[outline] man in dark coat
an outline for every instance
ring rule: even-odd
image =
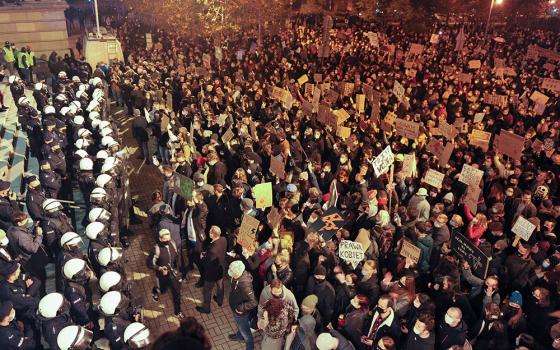
[[[216,285],[216,295],[214,299],[220,307],[223,304],[224,292],[223,278],[225,266],[225,258],[227,246],[227,242],[225,238],[221,236],[221,229],[217,226],[212,226],[209,231],[209,237],[211,241],[207,245],[201,255],[201,263],[203,267],[202,273],[203,287],[203,304],[196,307],[196,310],[202,313],[210,313],[210,306],[212,291]]]
[[[207,179],[208,179],[207,183],[212,185],[216,184],[220,184],[226,188],[227,184],[225,178],[227,174],[227,167],[224,162],[219,159],[217,153],[212,152],[208,154],[208,159],[207,161],[210,168],[208,174]]]
[[[41,184],[37,176],[32,175],[26,178],[25,180],[27,184],[26,203],[27,210],[30,216],[34,221],[38,221],[44,217],[44,213],[42,205],[46,198],[41,188]]]
[[[388,295],[382,295],[379,299],[371,322],[365,322],[368,327],[365,331],[361,339],[361,349],[372,349],[373,344],[377,344],[382,337],[387,336],[391,337],[393,340],[397,341],[400,336],[400,327],[398,318],[393,309],[393,303],[391,297]]]
[[[446,350],[455,345],[463,346],[465,342],[468,328],[466,324],[462,320],[462,310],[456,307],[450,307],[447,311],[445,315],[444,321],[439,324],[436,337],[436,350]]]
[[[7,231],[11,226],[14,213],[20,209],[16,201],[16,197],[15,193],[10,192],[10,183],[6,181],[0,181],[0,229]]]
[[[326,268],[319,264],[314,271],[314,275],[309,278],[307,289],[307,294],[316,294],[319,300],[317,307],[323,317],[323,326],[326,326],[331,320],[334,312],[335,296],[335,291],[331,283],[326,280]]]

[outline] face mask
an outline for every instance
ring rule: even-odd
[[[385,313],[385,310],[378,306],[377,305],[376,310],[379,314],[381,314]]]
[[[34,226],[34,223],[32,219],[31,218],[27,218],[27,220],[25,226],[30,229]]]
[[[283,290],[280,294],[276,295],[277,294],[272,294],[273,297],[278,299],[282,299],[283,297]]]
[[[441,228],[442,226],[442,224],[438,222],[434,222],[434,224],[433,224],[435,228]]]
[[[359,309],[360,308],[359,304],[354,301],[354,299],[352,299],[350,303],[351,303],[351,304],[355,309]]]
[[[368,275],[370,274],[366,271],[362,270],[361,273],[364,277],[370,276]]]
[[[399,287],[404,288],[405,288],[405,284],[403,284],[400,280],[398,283]]]
[[[550,261],[548,260],[544,260],[542,263],[542,267],[545,269],[549,268],[550,266]]]
[[[419,301],[415,299],[413,303],[414,307],[417,309],[419,309],[421,305],[420,301]]]
[[[202,180],[201,182],[197,182],[197,186],[200,187],[201,187],[205,184],[204,183]]]
[[[413,332],[418,335],[422,332],[415,326],[414,326],[413,331]]]
[[[446,313],[444,320],[445,318],[445,323],[450,326],[453,327],[454,327],[453,325],[455,321],[455,320],[448,315]]]

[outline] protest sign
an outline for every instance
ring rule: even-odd
[[[440,156],[438,157],[439,159],[439,165],[443,168],[446,166],[449,161],[449,160],[454,149],[454,147],[453,143],[450,142],[446,144],[444,149]]]
[[[356,237],[355,242],[360,243],[364,252],[365,253],[371,245],[370,234],[369,230],[363,229],[363,228],[358,231],[358,236]]]
[[[193,180],[183,175],[178,173],[174,173],[173,179],[174,179],[173,183],[170,186],[172,192],[176,193],[186,200],[192,200],[192,196],[194,188]]]
[[[532,142],[531,146],[533,153],[534,153],[538,154],[542,149],[543,143],[541,140],[537,139],[536,139]]]
[[[507,100],[508,100],[506,95],[500,95],[485,93],[484,96],[484,103],[497,106],[504,106],[507,104]]]
[[[472,74],[466,73],[460,73],[459,72],[458,77],[459,82],[470,84],[472,81]]]
[[[202,57],[203,64],[206,68],[210,68],[211,63],[211,59],[210,55],[205,53]]]
[[[313,79],[315,83],[321,83],[322,81],[322,74],[317,74],[317,73],[313,75]]]
[[[305,74],[300,77],[299,77],[297,81],[300,86],[303,86],[307,81],[308,83],[309,79],[307,74]]]
[[[255,208],[260,209],[270,207],[272,206],[272,201],[273,197],[272,192],[272,185],[271,181],[266,183],[256,184],[253,188],[255,199]]]
[[[396,128],[396,132],[397,134],[408,138],[413,140],[417,139],[419,132],[419,123],[414,122],[405,120],[397,117],[395,126]]]
[[[273,174],[281,179],[284,179],[285,175],[285,166],[283,162],[278,158],[274,156],[271,156],[270,163],[270,170]]]
[[[422,53],[424,49],[424,45],[416,43],[412,43],[409,50],[409,53],[414,55],[415,54],[422,54]]]
[[[338,230],[344,226],[345,221],[338,209],[337,210],[335,206],[331,206],[328,210],[324,212],[322,216],[318,218],[315,222],[309,225],[310,232],[316,232],[321,235],[324,239],[326,241],[330,240],[335,234]]]
[[[548,62],[543,65],[543,67],[544,69],[550,72],[552,72],[556,70],[556,66],[553,64]]]
[[[302,103],[302,110],[306,115],[311,116],[313,113],[313,107],[312,103],[306,100],[303,100]]]
[[[384,122],[391,126],[394,125],[397,118],[396,114],[394,112],[390,111],[388,111],[384,119]]]
[[[333,112],[337,119],[336,120],[336,125],[340,125],[350,118],[350,116],[347,111],[343,108],[342,108]]]
[[[242,221],[237,238],[237,243],[247,250],[252,251],[255,246],[259,244],[256,241],[256,234],[260,223],[259,220],[249,215],[245,214],[243,217]]]
[[[505,68],[505,59],[497,58],[495,58],[494,61],[494,68],[498,69],[501,68]]]
[[[542,104],[536,103],[533,108],[534,111],[536,115],[540,116],[543,115],[546,108],[546,105]]]
[[[431,34],[430,43],[433,44],[437,44],[439,41],[439,35],[437,34]]]
[[[480,69],[481,67],[481,61],[479,60],[472,60],[468,62],[468,65],[469,69]]]
[[[341,92],[343,96],[351,96],[354,90],[354,83],[343,83],[343,87]]]
[[[528,241],[536,228],[536,226],[522,216],[518,216],[518,217],[513,226],[511,230],[514,233],[525,241]]]
[[[427,146],[426,145],[426,150],[431,153],[435,156],[439,158],[444,149],[444,146],[443,142],[435,138],[431,138]]]
[[[316,111],[318,111],[320,100],[320,99],[322,92],[317,86],[313,91],[313,97],[312,101],[313,109]]]
[[[339,244],[338,251],[338,256],[346,262],[351,264],[353,268],[356,268],[357,266],[365,257],[362,245],[361,243],[347,240],[341,240]]]
[[[484,174],[484,172],[467,164],[464,164],[459,178],[459,181],[470,186],[477,187],[478,187],[482,178]]]
[[[327,120],[328,120],[331,113],[331,110],[329,106],[324,104],[320,104],[318,110],[318,121],[325,125],[327,124]]]
[[[288,90],[284,90],[284,93],[281,101],[284,108],[290,110],[294,101],[292,94]]]
[[[270,211],[267,216],[267,220],[270,228],[275,229],[280,223],[282,219],[282,216],[279,211],[276,207],[272,207]]]
[[[403,239],[399,254],[404,257],[408,258],[416,264],[417,264],[420,258],[421,254],[421,249],[415,246],[413,243],[406,239]]]
[[[445,176],[446,175],[433,169],[428,169],[422,181],[429,185],[439,189],[442,187],[442,183]]]
[[[405,92],[405,90],[403,86],[397,81],[394,82],[393,93],[397,98],[400,102],[404,98]]]
[[[242,60],[244,56],[245,52],[246,51],[242,49],[238,49],[240,50],[237,50],[236,55],[237,60]]]
[[[222,136],[221,138],[223,143],[225,144],[229,142],[234,136],[234,134],[230,126]]]
[[[215,57],[218,62],[221,62],[223,58],[223,55],[222,48],[218,46],[215,46]]]
[[[479,112],[481,113],[476,113],[474,117],[474,123],[478,123],[482,121],[484,119],[485,115],[485,113],[483,112]]]
[[[195,74],[199,76],[206,77],[208,77],[210,74],[208,70],[206,68],[202,67],[196,67],[195,70]]]
[[[371,164],[374,170],[375,176],[379,177],[381,175],[387,172],[390,168],[394,161],[394,155],[392,151],[390,146],[387,146],[375,159]]]
[[[147,50],[151,50],[153,46],[152,35],[151,33],[146,33],[146,48]]]
[[[488,256],[487,256],[466,237],[459,233],[453,233],[451,240],[451,247],[452,251],[468,262],[474,275],[475,275],[482,279],[486,278],[487,273],[490,260]]]
[[[371,118],[374,123],[378,123],[380,119],[380,105],[377,103],[371,105]]]
[[[345,140],[350,137],[351,133],[351,129],[348,127],[343,126],[339,126],[337,129],[336,134],[338,136],[344,140]]]
[[[307,83],[303,85],[305,86],[304,92],[305,96],[308,96],[313,94],[313,91],[315,87],[314,85],[310,83]]]
[[[458,135],[458,132],[454,125],[449,124],[445,121],[441,121],[439,127],[439,129],[444,137],[451,141],[452,140]]]
[[[274,86],[272,89],[271,97],[276,100],[280,102],[283,97],[284,93],[284,90],[278,87]]]
[[[363,94],[357,94],[356,97],[356,108],[359,113],[363,113],[365,109],[365,95]]]
[[[510,67],[506,67],[503,69],[504,75],[509,76],[517,76],[517,74],[514,68]]]
[[[530,99],[536,103],[539,104],[546,105],[549,99],[549,97],[545,95],[540,92],[535,90],[531,96]]]
[[[416,163],[415,154],[405,154],[404,156],[403,165],[401,171],[404,177],[414,177],[416,174]]]
[[[556,79],[548,78],[544,78],[542,82],[541,87],[544,90],[549,90],[555,92],[560,92],[560,80]]]
[[[489,142],[492,134],[488,132],[476,129],[473,129],[469,137],[470,144],[477,147],[481,147],[484,152],[488,151]]]
[[[481,189],[479,186],[470,186],[470,184],[467,188],[464,199],[463,200],[464,204],[468,207],[472,214],[477,213],[478,200],[480,195]]]
[[[521,136],[515,134],[502,129],[499,135],[497,135],[494,141],[494,148],[499,152],[512,158],[516,160],[520,160],[524,148],[525,138]]]

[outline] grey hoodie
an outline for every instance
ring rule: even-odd
[[[258,313],[257,315],[259,320],[262,320],[263,318],[264,309],[263,308],[266,302],[274,297],[271,291],[271,286],[269,285],[262,290],[259,300],[258,309]],[[299,308],[296,299],[294,295],[290,290],[283,286],[283,294],[282,299],[292,306],[294,310],[294,316],[296,320],[299,315]]]

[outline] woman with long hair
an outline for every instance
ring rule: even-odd
[[[346,309],[346,312],[343,321],[344,324],[341,330],[348,340],[350,340],[355,347],[358,349],[361,343],[360,339],[363,334],[363,330],[364,324],[369,313],[369,308],[370,300],[365,294],[358,294],[351,299],[350,304]]]
[[[263,319],[258,321],[258,328],[263,330],[263,339],[261,345],[261,349],[279,350],[283,349],[285,338],[287,334],[291,330],[291,326],[295,323],[295,315],[293,307],[283,299],[277,298],[272,298],[265,303],[264,308]]]
[[[384,291],[389,293],[393,300],[393,308],[396,314],[400,317],[404,317],[408,312],[416,294],[416,289],[414,276],[408,274],[402,275],[397,281],[391,282],[392,274],[388,271],[381,282],[381,289]]]
[[[469,222],[466,229],[466,235],[477,247],[480,243],[480,239],[483,235],[487,229],[488,225],[487,218],[483,213],[478,213],[473,217],[469,209],[466,205],[464,210],[466,218]]]

